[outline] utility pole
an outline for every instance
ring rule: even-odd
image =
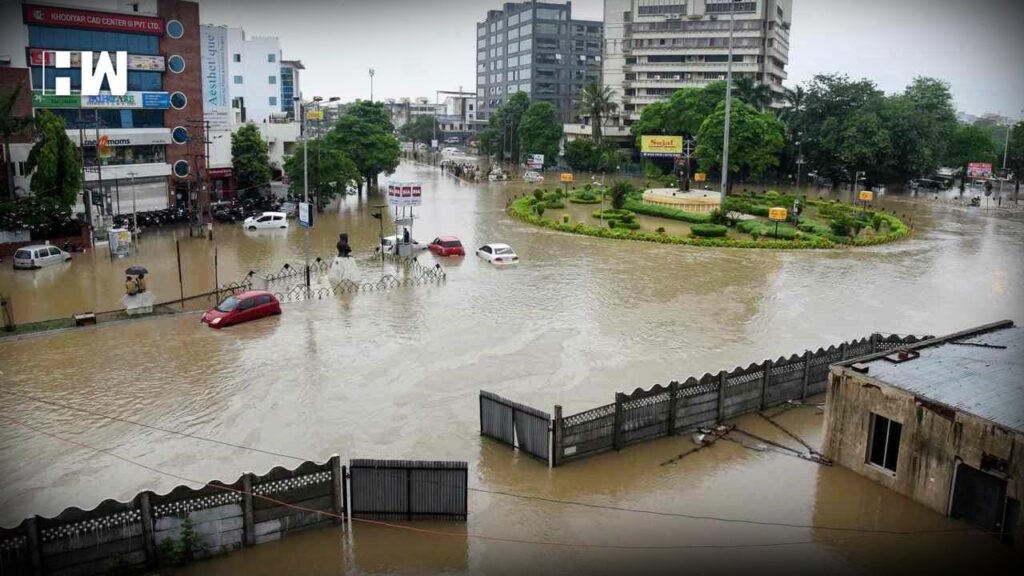
[[[300,138],[303,142],[303,200],[306,204],[308,209],[309,198],[308,179],[308,135],[306,131],[306,127],[305,114],[300,96],[295,98],[300,114]],[[309,257],[310,250],[309,227],[304,225],[304,251],[306,288],[308,299],[310,292],[310,280]]]
[[[735,0],[730,0],[730,19],[728,45],[727,78],[727,87],[725,105],[725,113],[722,166],[720,201],[720,210],[722,214],[726,214],[726,199],[728,187],[730,130],[731,110],[732,72]]]
[[[373,89],[373,81],[375,73],[375,68],[369,68],[370,88],[370,101],[372,104],[374,100]]]
[[[137,238],[138,234],[137,215],[136,193],[135,180],[136,173],[133,171],[126,173],[131,177],[132,199],[133,225],[132,238],[136,251],[138,250]]]

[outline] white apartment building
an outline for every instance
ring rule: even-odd
[[[792,5],[792,0],[604,0],[605,38],[603,56],[603,83],[614,90],[618,113],[605,133],[612,137],[628,137],[630,128],[646,105],[669,98],[677,89],[703,86],[715,80],[724,80],[727,75],[730,10],[734,19],[732,71],[734,79],[748,77],[768,86],[780,104],[787,72]],[[589,134],[590,127],[579,124],[566,124],[568,137]]]

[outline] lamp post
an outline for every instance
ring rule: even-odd
[[[374,100],[373,91],[373,80],[375,73],[375,68],[369,68],[370,88],[370,100],[371,104]]]
[[[725,105],[725,115],[723,145],[722,170],[720,200],[720,210],[722,214],[726,214],[726,200],[728,184],[730,127],[731,115],[732,69],[734,28],[735,0],[730,0],[730,19],[728,43],[727,72],[727,85]]]
[[[306,133],[305,112],[300,96],[293,98],[299,111],[300,133],[299,137],[303,144],[303,201],[306,205],[308,211],[309,196],[308,181],[308,137]],[[304,225],[304,247],[305,281],[308,299],[310,288],[310,279],[309,256],[310,250],[309,225]]]
[[[136,195],[135,178],[136,174],[133,170],[127,173],[131,180],[133,222],[132,239],[136,249],[138,248],[137,241],[138,232],[137,217]]]

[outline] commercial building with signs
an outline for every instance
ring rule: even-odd
[[[1021,514],[1021,501],[1024,496],[1024,329],[1007,320],[838,364],[831,368],[826,401],[824,454],[835,462],[943,514],[959,518],[1019,549],[1024,551],[1024,518]]]
[[[444,98],[444,108],[438,118],[438,126],[443,140],[452,141],[457,138],[460,142],[468,138],[476,129],[476,102],[475,93],[459,91],[439,91],[438,94]]]
[[[181,0],[85,0],[70,7],[29,2],[8,2],[0,7],[0,62],[9,67],[27,69],[30,77],[31,101],[34,110],[46,109],[65,120],[70,138],[83,149],[86,188],[96,209],[93,225],[101,227],[115,213],[131,212],[133,194],[139,210],[163,208],[171,204],[196,207],[206,200],[202,177],[206,168],[200,144],[205,138],[202,121],[203,102],[200,89],[199,4]],[[127,51],[127,93],[119,97],[103,91],[98,95],[81,95],[82,77],[80,66],[83,53]],[[22,168],[31,146],[27,143],[13,146],[11,159],[16,165],[14,185],[19,195],[28,194],[30,181]],[[56,51],[71,51],[70,68],[57,68]],[[70,95],[56,95],[59,84],[70,83]],[[79,211],[84,211],[84,199],[80,199]]]
[[[494,112],[515,93],[521,91],[527,93],[532,101],[550,102],[556,109],[560,118],[567,122],[574,118],[574,104],[585,83],[600,80],[601,70],[603,25],[601,21],[572,20],[572,2],[564,4],[532,2],[505,3],[501,10],[488,11],[486,19],[477,24],[477,104],[476,119],[485,124]]]
[[[677,90],[687,87],[700,87],[717,80],[725,80],[727,73],[730,17],[734,18],[732,72],[735,79],[747,77],[769,87],[777,104],[781,103],[789,50],[789,33],[792,20],[792,0],[605,0],[605,37],[602,74],[604,84],[614,91],[619,113],[610,119],[606,136],[629,138],[630,127],[638,120],[644,107],[654,102],[666,100]],[[584,121],[565,126],[569,138],[589,134],[590,129]]]
[[[246,123],[256,124],[269,146],[270,159],[278,178],[286,156],[297,141],[299,131],[294,112],[294,98],[300,94],[300,71],[305,68],[299,60],[282,60],[280,41],[273,37],[249,37],[243,29],[203,24],[201,28],[202,64],[204,72],[202,81],[205,109],[204,116],[209,128],[209,148],[211,196],[214,201],[232,198],[237,191],[234,183],[231,154],[231,134]]]

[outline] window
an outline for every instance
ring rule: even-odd
[[[868,462],[894,473],[897,470],[902,424],[872,413],[871,418],[870,436],[868,446]]]
[[[528,38],[523,40],[519,44],[519,49],[523,51],[531,50],[532,46],[532,40]]]
[[[519,14],[515,14],[508,17],[508,26],[512,26],[517,25],[520,21],[520,16]]]
[[[638,7],[638,15],[643,16],[673,14],[678,14],[682,15],[686,14],[686,4],[677,3],[675,4],[658,5],[648,6],[642,5]]]
[[[187,97],[183,92],[177,91],[170,95],[170,103],[171,107],[177,110],[184,109],[187,105]]]
[[[49,255],[52,256],[60,256],[61,254],[60,250],[54,247],[50,247],[52,248],[49,248]]]
[[[243,76],[239,75],[235,75],[234,77],[233,75],[233,83],[236,84],[242,84],[243,82]]]
[[[173,39],[180,39],[184,33],[184,27],[180,21],[176,20],[169,20],[167,23],[165,28],[167,35]],[[132,5],[134,9],[133,11],[138,12],[138,3]]]
[[[274,75],[272,75],[268,77],[268,83],[272,85],[278,84],[277,83],[277,77]]]
[[[269,99],[269,105],[272,106],[277,106],[278,100],[279,99],[275,96],[270,96]]]
[[[242,300],[238,308],[241,312],[242,311],[248,310],[254,307],[255,303],[255,299],[253,298]]]
[[[522,22],[526,22],[531,20],[533,16],[532,10],[529,9],[520,13],[520,18]]]
[[[262,295],[257,297],[257,304],[260,305],[270,304],[272,300],[271,296],[267,295]]]
[[[273,53],[269,53],[267,56],[267,62],[271,63],[275,63],[277,60],[277,55]]]
[[[233,62],[239,63],[240,61],[241,63],[241,55],[240,53],[237,53],[233,54]]]
[[[84,50],[99,51],[126,51],[131,54],[150,55],[160,55],[160,37],[147,35],[115,32],[103,30],[78,30],[67,28],[54,28],[35,26],[28,26],[29,38],[28,46],[37,47],[44,47],[48,49],[80,51]]]
[[[565,12],[561,9],[541,8],[537,8],[537,19],[561,20],[565,20]]]

